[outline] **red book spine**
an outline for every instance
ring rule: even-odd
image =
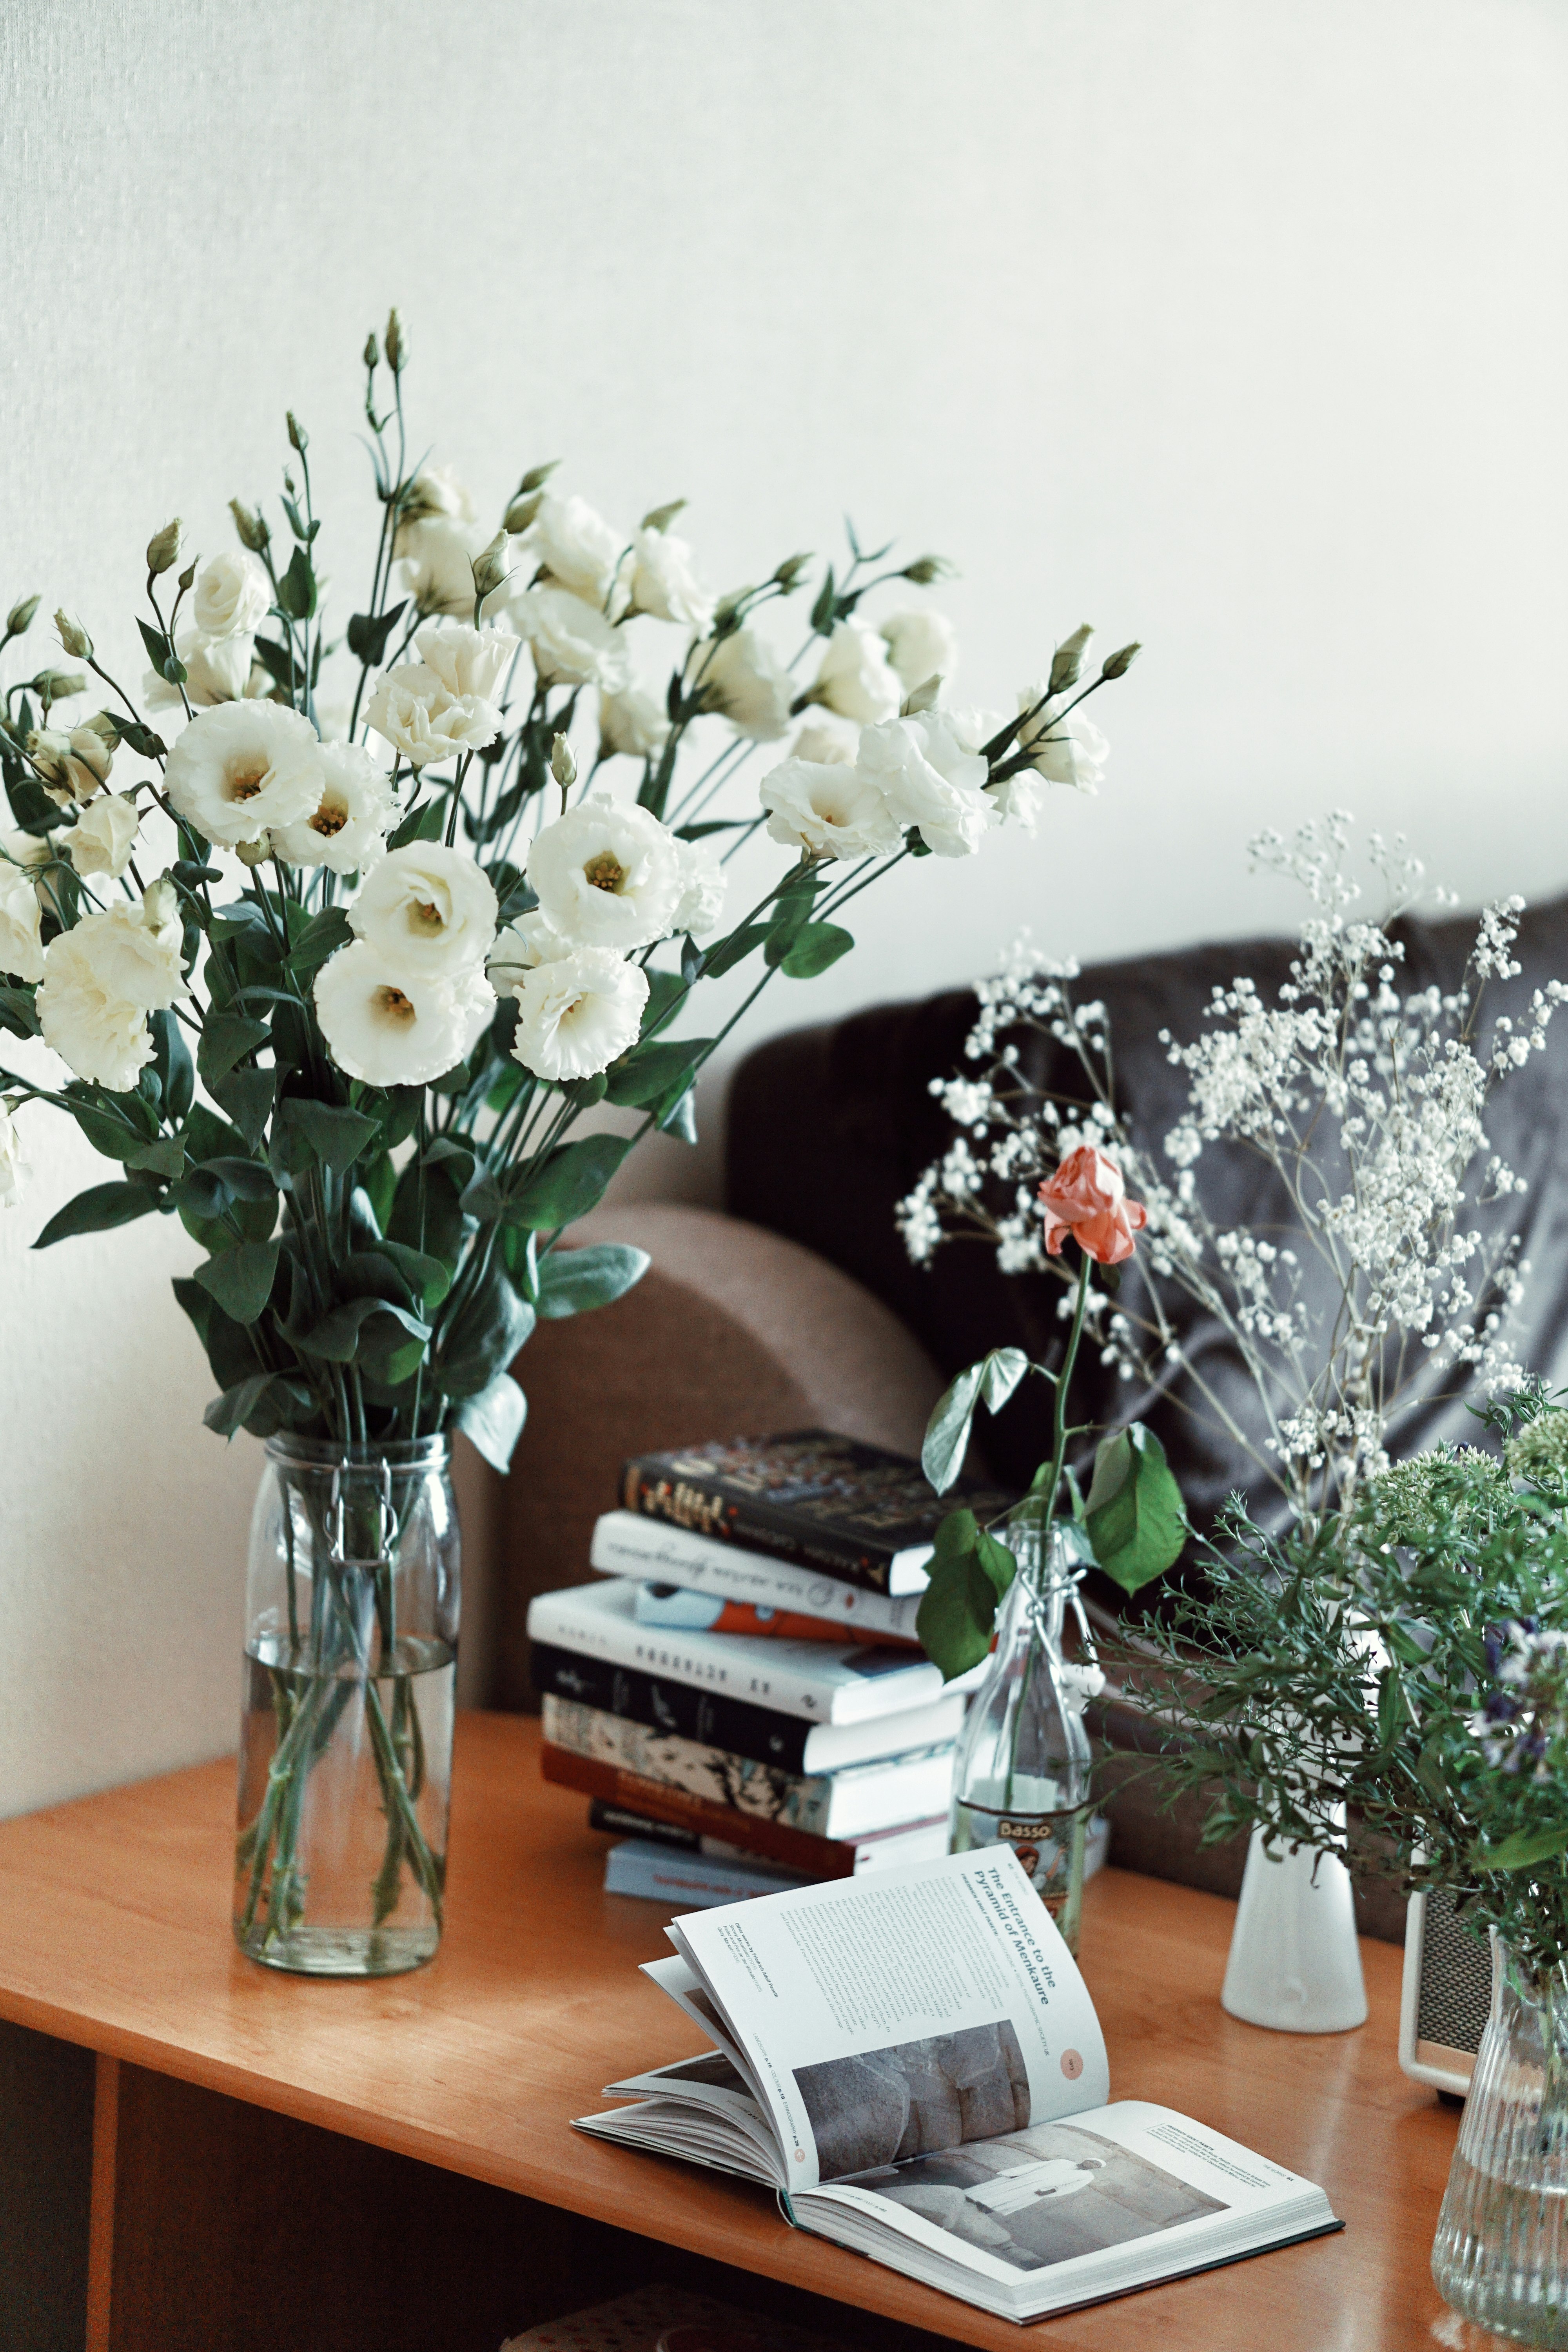
[[[811,1877],[821,1879],[854,1875],[857,1842],[826,1838],[784,1824],[758,1819],[731,1808],[652,1780],[601,1760],[581,1757],[546,1742],[541,1748],[542,1771],[545,1780],[662,1822],[720,1839]]]

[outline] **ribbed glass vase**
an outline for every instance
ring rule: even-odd
[[[1526,1971],[1494,1936],[1491,2009],[1472,2078],[1433,2251],[1432,2273],[1444,2300],[1466,2317],[1501,2336],[1536,2347],[1568,2347],[1568,1971],[1562,1963],[1541,1979]]]
[[[315,1974],[380,1976],[416,1968],[436,1955],[442,1929],[459,1597],[459,1537],[445,1438],[346,1446],[289,1436],[270,1439],[251,1527],[240,1757],[234,1929],[242,1951],[267,1966]]]

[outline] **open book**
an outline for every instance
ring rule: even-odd
[[[1321,2189],[1171,2111],[1139,2101],[1111,2104],[1104,2038],[1081,1976],[1010,1848],[996,1847],[810,1886],[680,1917],[666,1929],[677,1955],[644,1969],[710,2037],[710,2053],[609,2084],[605,2095],[637,2104],[578,2120],[578,2128],[633,2147],[678,2156],[774,2188],[793,2221],[995,2314],[1020,2321],[1079,2306],[1341,2227]]]

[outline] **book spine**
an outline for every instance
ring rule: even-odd
[[[549,1696],[543,1704],[543,1737],[550,1745],[608,1763],[729,1808],[748,1818],[774,1822],[826,1837],[828,1833],[835,1789],[827,1776],[798,1777],[700,1743],[647,1728],[613,1714]]]
[[[715,1695],[702,1689],[616,1665],[612,1661],[537,1643],[531,1650],[531,1678],[538,1695],[581,1702],[657,1731],[668,1732],[792,1773],[804,1772],[805,1746],[813,1727],[809,1721]]]
[[[888,1593],[893,1551],[879,1543],[855,1544],[787,1509],[750,1496],[737,1497],[721,1479],[700,1475],[671,1480],[662,1474],[655,1458],[637,1457],[624,1465],[622,1492],[624,1507],[715,1538],[813,1568],[876,1593]]]
[[[897,1599],[852,1584],[843,1578],[772,1555],[760,1554],[640,1513],[620,1511],[602,1516],[595,1528],[589,1564],[605,1574],[662,1582],[781,1612],[800,1612],[890,1640],[915,1640],[920,1596]]]
[[[645,1626],[631,1617],[581,1604],[576,1588],[533,1598],[526,1618],[530,1639],[603,1659],[633,1671],[650,1674],[816,1722],[833,1722],[835,1702],[865,1687],[839,1665],[837,1654],[823,1645],[822,1669],[784,1654],[792,1644]],[[896,1712],[900,1704],[917,1704],[931,1694],[923,1689],[917,1696],[894,1693],[878,1712]]]
[[[541,1768],[544,1780],[643,1815],[725,1841],[743,1850],[776,1861],[813,1880],[852,1876],[855,1869],[857,1842],[827,1839],[781,1823],[760,1820],[595,1759],[581,1757],[546,1743],[541,1747]]]
[[[589,1830],[621,1838],[630,1837],[656,1842],[672,1850],[694,1855],[701,1851],[701,1840],[697,1832],[656,1821],[598,1798],[590,1802],[588,1820]]]

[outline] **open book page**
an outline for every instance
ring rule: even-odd
[[[1101,2030],[1076,1965],[1010,1850],[995,1847],[687,1916],[667,1930],[711,2000],[700,2008],[688,1986],[664,1985],[733,2055],[771,2120],[791,2191],[933,2151],[993,2138],[1105,2102],[1110,2080]],[[648,1969],[662,1985],[668,1963]]]

